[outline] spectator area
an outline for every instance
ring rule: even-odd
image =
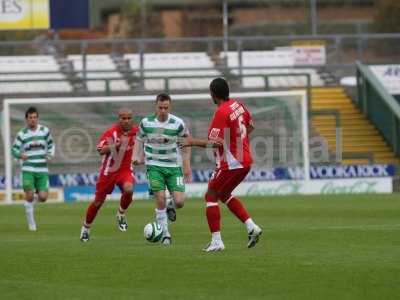
[[[86,55],[86,79],[113,79],[109,81],[111,91],[129,91],[130,89],[129,85],[120,72],[118,72],[117,68],[112,58],[108,55]],[[83,56],[79,55],[69,55],[66,59],[72,62],[73,68],[79,78],[83,78],[84,76],[83,72],[84,67],[84,63]],[[88,91],[93,92],[104,92],[106,89],[106,82],[103,80],[89,80],[87,83],[87,87]]]
[[[144,77],[165,77],[184,76],[191,77],[200,76],[200,78],[181,78],[170,79],[169,84],[171,89],[183,90],[196,89],[207,89],[211,79],[217,76],[221,75],[215,67],[214,63],[206,53],[200,52],[178,52],[176,53],[149,53],[144,55]],[[139,54],[125,54],[124,59],[128,61],[130,69],[135,70],[134,74],[139,77],[140,62],[140,58]],[[164,89],[164,79],[145,79],[145,88],[151,90],[160,90]],[[203,76],[210,76],[205,78],[201,78]]]
[[[324,82],[320,77],[315,69],[311,68],[295,68],[294,56],[288,51],[283,51],[276,50],[272,51],[243,51],[242,54],[242,75],[255,75],[261,74],[265,75],[274,74],[309,74],[310,76],[312,86],[323,86]],[[305,76],[288,76],[271,77],[268,81],[268,87],[278,88],[297,87],[306,86],[307,82]],[[242,84],[244,88],[261,88],[265,86],[265,79],[261,76],[243,78]],[[226,58],[227,58],[228,67],[233,69],[232,73],[236,75],[240,74],[239,68],[240,64],[239,59],[238,52],[227,52]],[[225,59],[225,53],[220,53],[221,60]]]
[[[139,82],[141,77],[140,66],[140,55],[136,53],[122,55],[117,64],[109,54],[94,55],[88,54],[85,61],[83,55],[68,55],[64,61],[68,66],[68,78],[61,71],[61,66],[53,56],[6,56],[0,57],[0,94],[49,93],[71,93],[75,91],[69,80],[75,83],[81,81],[83,88],[94,93],[103,93],[107,91],[107,78],[110,91],[115,92],[130,92],[133,85]],[[185,91],[196,90],[207,90],[211,79],[222,75],[209,55],[204,52],[176,52],[172,53],[144,53],[143,67],[144,85],[145,90],[166,90],[166,78],[168,78],[168,89]],[[324,86],[324,82],[314,67],[295,67],[294,57],[289,51],[279,50],[273,51],[243,51],[241,63],[243,70],[239,70],[240,63],[238,52],[227,52],[226,60],[231,74],[245,76],[242,81],[242,86],[249,89],[264,88],[266,83],[263,75],[276,74],[309,74],[312,87]],[[307,84],[305,76],[284,76],[272,76],[268,81],[268,86],[274,88],[302,87]],[[225,54],[220,52],[220,64],[224,62]],[[86,66],[86,73],[84,74],[84,62]],[[89,79],[86,83],[84,78]],[[37,82],[33,80],[44,80]]]
[[[64,74],[61,73],[59,65],[53,56],[0,56],[0,94],[27,93],[42,93],[65,92],[72,92],[73,88],[67,80]],[[15,80],[15,82],[6,82],[11,80]],[[35,81],[36,80],[43,80],[41,81]]]

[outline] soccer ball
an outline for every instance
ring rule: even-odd
[[[145,225],[144,230],[144,236],[147,241],[154,243],[159,242],[162,236],[162,230],[161,225],[156,222],[152,222]]]

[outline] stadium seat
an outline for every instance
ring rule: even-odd
[[[110,87],[109,85],[111,91],[129,91],[130,89],[128,83],[124,80],[122,75],[117,69],[112,59],[109,55],[86,55],[86,79],[110,79]],[[78,77],[83,78],[83,65],[84,63],[82,55],[70,55],[66,58],[71,61],[72,61],[73,67],[75,71],[79,72]],[[100,80],[87,80],[87,87],[90,92],[102,92],[106,91],[106,81]]]
[[[33,56],[0,56],[0,94],[28,93],[72,92],[72,87],[60,70],[60,67],[56,60],[51,56],[42,56],[37,55]],[[4,81],[16,80],[16,82],[4,82]],[[36,80],[44,80],[42,81],[35,81]]]
[[[289,51],[277,50],[271,51],[243,51],[242,54],[242,75],[249,75],[294,74],[310,74],[311,86],[323,86],[324,82],[320,77],[315,69],[311,68],[295,68],[294,58],[291,56]],[[268,86],[273,88],[292,87],[299,87],[306,86],[307,82],[306,77],[293,75],[293,76],[284,75],[286,76],[273,76],[268,79]],[[227,52],[227,54],[221,52],[219,57],[223,60],[226,56],[228,68],[233,68],[232,72],[235,76],[240,74],[238,52]],[[252,77],[243,78],[242,85],[246,88],[261,88],[265,87],[265,80],[263,76],[256,76]]]
[[[178,90],[199,89],[207,89],[211,79],[221,74],[215,68],[214,62],[211,59],[206,53],[200,52],[176,52],[174,53],[149,53],[144,55],[144,66],[145,70],[144,75],[146,78],[157,77],[168,77],[185,76],[189,77],[204,76],[211,76],[204,78],[180,78],[170,79],[169,84],[169,88]],[[140,62],[140,58],[139,54],[127,54],[123,57],[129,61],[129,65],[132,70],[134,70],[136,75],[139,76]],[[165,79],[146,79],[144,84],[146,89],[160,90],[164,89]]]

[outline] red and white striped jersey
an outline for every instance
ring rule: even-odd
[[[99,172],[99,175],[104,175],[106,176],[111,173],[117,172],[121,170],[132,170],[132,157],[133,147],[135,142],[135,138],[138,131],[138,127],[134,124],[129,132],[124,132],[119,124],[115,124],[105,131],[101,136],[98,143],[97,148],[98,151],[102,149],[105,146],[114,144],[121,141],[121,145],[117,147],[109,153],[103,155],[102,162]]]
[[[217,169],[228,170],[250,167],[253,161],[250,147],[249,136],[247,130],[248,126],[253,126],[252,118],[250,113],[247,109],[244,104],[230,98],[228,101],[222,103],[216,110],[212,121],[209,128],[208,137],[209,140],[224,139],[224,146],[214,150],[214,154],[216,161]]]

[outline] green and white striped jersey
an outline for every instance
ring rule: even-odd
[[[28,128],[24,128],[19,131],[14,141],[12,148],[12,154],[15,159],[20,159],[22,154],[28,155],[28,159],[24,161],[21,160],[22,167],[22,171],[37,172],[48,172],[46,156],[54,156],[55,150],[55,146],[52,137],[48,128],[42,125],[38,124],[37,130],[33,131]]]
[[[182,159],[179,148],[177,144],[178,138],[186,136],[188,132],[183,120],[174,115],[170,114],[165,122],[160,122],[157,118],[156,114],[152,114],[142,119],[139,126],[139,132],[136,138],[144,144],[145,164],[162,167],[182,167]]]

